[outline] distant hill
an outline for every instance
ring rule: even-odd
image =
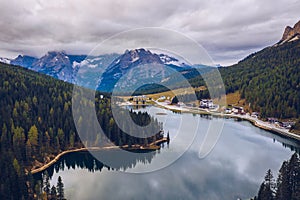
[[[285,32],[282,39],[278,44],[264,49],[256,53],[250,55],[238,63],[232,66],[220,69],[226,88],[226,93],[232,93],[238,90],[241,94],[241,98],[245,98],[247,102],[252,110],[260,112],[263,117],[267,117],[271,116],[281,118],[300,118],[300,39],[295,39],[298,33],[294,32],[290,35]],[[294,26],[298,27],[300,24],[299,22]]]

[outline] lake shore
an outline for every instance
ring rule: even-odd
[[[130,148],[128,145],[118,146],[97,147],[87,147],[75,149],[72,149],[64,151],[55,156],[56,157],[49,162],[42,165],[44,166],[42,166],[37,168],[30,170],[31,174],[34,174],[39,173],[45,170],[54,164],[62,157],[67,154],[78,152],[97,151],[107,150],[111,150],[122,149],[130,151],[136,151],[140,150],[147,151],[154,151],[160,149],[160,144],[167,142],[168,142],[168,138],[164,137],[152,143],[151,142],[148,146],[138,145],[132,145]]]
[[[191,113],[198,114],[203,114],[227,118],[234,118],[242,120],[246,120],[253,124],[255,126],[264,130],[283,136],[300,141],[300,135],[295,134],[288,131],[290,130],[282,128],[281,128],[269,123],[250,116],[248,115],[226,114],[221,113],[217,112],[212,112],[208,110],[201,109],[183,106],[184,107],[180,107],[175,105],[170,105],[163,103],[155,101],[156,105],[157,106],[166,109],[179,112]]]
[[[286,129],[277,127],[273,125],[248,115],[226,114],[195,108],[188,107],[184,106],[185,107],[181,107],[174,105],[170,105],[163,103],[155,101],[155,105],[162,108],[173,111],[178,112],[210,115],[218,117],[229,118],[235,118],[241,120],[246,120],[255,126],[264,130],[271,132],[275,134],[293,139],[300,141],[300,135],[295,134],[290,132]],[[148,146],[136,145],[132,145],[130,148],[128,145],[120,146],[95,147],[91,147],[75,149],[67,150],[60,153],[53,159],[49,162],[40,167],[31,170],[30,172],[33,174],[41,172],[45,170],[49,167],[56,163],[61,157],[67,154],[76,152],[93,151],[109,150],[118,149],[122,149],[130,151],[140,150],[149,151],[154,151],[160,149],[160,144],[167,142],[167,138],[163,138],[152,143]]]

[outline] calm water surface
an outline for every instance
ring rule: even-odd
[[[255,196],[267,170],[270,169],[276,174],[284,160],[288,160],[295,150],[299,149],[300,145],[295,141],[280,137],[253,126],[249,122],[243,121],[239,122],[226,118],[220,139],[208,156],[200,160],[198,156],[199,149],[209,125],[219,119],[203,117],[191,114],[179,114],[154,107],[148,107],[141,110],[147,111],[164,123],[164,130],[170,132],[171,142],[169,146],[165,145],[161,150],[144,156],[132,158],[112,169],[95,160],[89,153],[76,153],[65,156],[47,172],[52,176],[51,185],[56,183],[58,176],[62,176],[65,187],[66,199],[98,199],[191,199],[220,200],[241,198],[246,199]],[[156,166],[160,163],[169,152],[176,151],[183,151],[182,147],[185,141],[176,140],[179,134],[188,135],[196,132],[197,136],[188,150],[182,156],[169,166],[154,172],[138,174],[126,173],[127,171]],[[188,122],[184,124],[178,123],[183,115],[191,124],[195,120],[199,122],[197,130],[190,130]],[[157,115],[157,113],[165,113],[165,115]]]

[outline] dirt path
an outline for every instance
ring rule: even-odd
[[[135,145],[131,145],[134,147],[129,148],[128,145],[121,146],[116,146],[98,147],[92,147],[75,149],[71,150],[67,150],[60,153],[53,159],[48,163],[44,164],[44,165],[36,169],[31,170],[31,174],[33,174],[41,172],[45,170],[54,164],[63,156],[67,154],[76,152],[93,151],[110,150],[123,148],[124,149],[134,150],[138,150],[140,149],[152,151],[152,150],[156,150],[160,148],[159,144],[169,141],[165,137],[161,139],[151,143],[149,146]]]

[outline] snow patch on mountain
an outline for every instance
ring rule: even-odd
[[[133,60],[131,62],[133,63],[137,61],[138,59],[139,61],[139,57],[135,57],[131,59]]]
[[[7,58],[1,58],[0,56],[0,62],[8,64],[12,63],[11,62],[11,60]]]

